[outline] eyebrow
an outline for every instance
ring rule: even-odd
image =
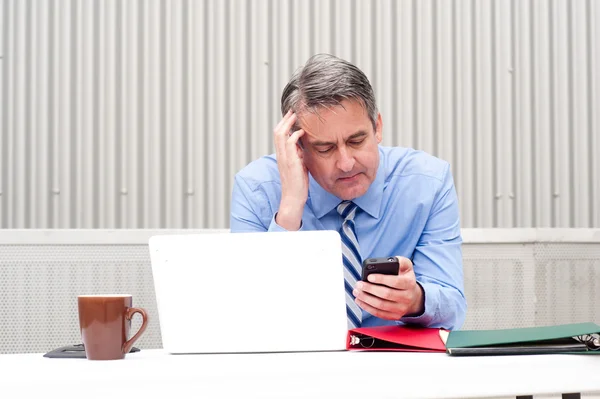
[[[313,142],[309,142],[310,145],[315,146],[327,146],[334,145],[337,143],[335,142],[329,142],[318,140],[317,140]],[[347,142],[358,138],[367,135],[367,132],[363,131],[360,131],[355,133],[348,137],[345,141]]]

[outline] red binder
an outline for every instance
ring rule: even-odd
[[[445,352],[446,348],[440,336],[440,331],[446,331],[435,328],[428,328],[403,325],[405,326],[387,326],[358,328],[348,331],[346,347],[349,350],[376,351],[429,352]]]

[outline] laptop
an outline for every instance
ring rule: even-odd
[[[239,233],[216,232],[195,234],[155,235],[148,239],[163,349],[170,354],[196,353],[239,353],[326,351],[346,350],[347,323],[341,241],[337,231],[299,231],[295,232]]]

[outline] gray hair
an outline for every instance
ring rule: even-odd
[[[318,114],[319,109],[340,105],[341,101],[351,99],[359,101],[366,111],[375,129],[378,113],[374,91],[366,75],[356,66],[344,60],[329,54],[316,54],[309,58],[305,65],[294,73],[282,92],[281,103],[281,111],[283,116],[291,109],[296,113],[307,111]]]

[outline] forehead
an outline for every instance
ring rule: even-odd
[[[309,137],[320,139],[342,135],[343,136],[348,136],[360,131],[372,131],[372,125],[368,114],[364,106],[358,100],[344,100],[339,105],[327,107],[322,107],[312,112],[307,110],[299,115],[299,125],[306,132]]]

